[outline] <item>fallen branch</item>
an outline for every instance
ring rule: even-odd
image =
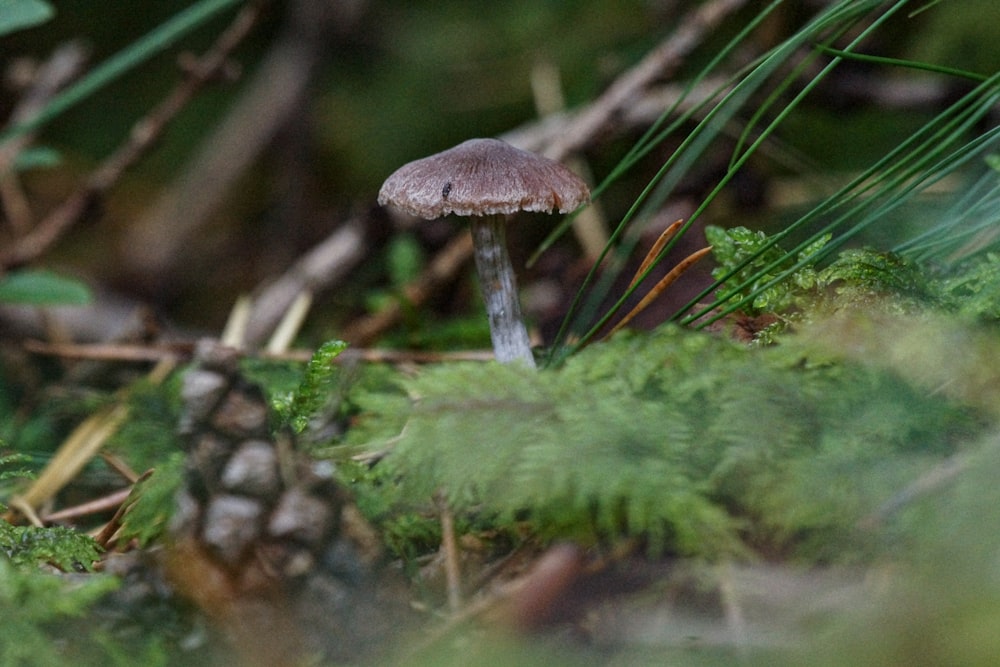
[[[191,360],[196,342],[161,343],[154,345],[49,343],[33,340],[28,340],[23,342],[23,348],[30,353],[54,356],[62,358],[113,362],[146,363],[168,360],[183,362]],[[351,358],[372,363],[436,363],[450,361],[489,361],[493,359],[492,350],[473,350],[449,352],[380,349],[352,347],[333,362],[342,363]],[[253,352],[244,353],[249,357],[304,362],[312,358],[313,350],[295,349],[276,354]]]

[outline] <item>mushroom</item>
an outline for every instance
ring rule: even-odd
[[[470,217],[475,263],[488,316],[495,358],[502,363],[520,360],[531,367],[535,365],[517,297],[515,276],[505,244],[505,227],[509,215],[520,211],[569,213],[589,201],[589,189],[581,179],[561,164],[494,139],[470,139],[453,148],[407,164],[390,175],[379,191],[378,204],[391,206],[424,219],[434,219],[452,213],[458,216]]]

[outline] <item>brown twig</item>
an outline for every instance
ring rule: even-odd
[[[249,3],[241,9],[234,20],[220,36],[213,47],[187,69],[186,76],[157,107],[135,125],[125,143],[102,163],[86,180],[83,185],[28,233],[0,254],[0,271],[35,260],[62,237],[69,229],[93,211],[102,198],[121,178],[125,171],[143,157],[163,134],[168,125],[204,86],[224,70],[230,54],[243,41],[257,21],[260,11],[259,3]]]
[[[106,465],[119,474],[128,484],[133,484],[140,479],[140,475],[133,470],[124,459],[117,455],[107,452],[102,451],[99,454]]]
[[[316,65],[330,52],[333,29],[341,29],[353,20],[358,3],[332,2],[325,0],[296,0],[285,4],[286,16],[284,27],[224,118],[181,171],[176,180],[135,224],[128,227],[126,243],[132,249],[124,259],[132,270],[153,277],[166,275],[185,255],[183,248],[213,217],[214,213],[248,168],[273,141],[276,134],[291,123],[301,124]]]
[[[40,518],[47,524],[68,520],[109,511],[118,508],[127,498],[131,491],[131,487],[118,490],[99,498],[53,512],[44,514]]]
[[[25,340],[22,344],[25,350],[32,353],[71,359],[83,359],[97,361],[107,361],[141,363],[154,362],[166,359],[184,360],[190,358],[193,353],[194,343],[182,343],[147,345],[108,343],[87,344],[77,343],[53,343],[34,340]]]
[[[194,348],[194,342],[150,345],[50,343],[28,339],[23,344],[24,350],[33,353],[76,359],[141,363],[147,363],[170,359],[180,362],[191,358]],[[450,361],[488,361],[494,359],[490,350],[474,350],[451,352],[351,348],[344,355],[372,363],[436,363]],[[293,361],[308,361],[312,355],[312,350],[291,350],[279,354],[253,353],[254,357]]]
[[[719,99],[728,91],[727,80],[723,77],[709,77],[691,89],[682,83],[654,85],[641,92],[635,102],[622,109],[616,117],[614,125],[604,128],[600,136],[605,139],[612,136],[620,136],[636,129],[644,129],[657,120],[667,108],[674,107],[677,113],[685,113],[714,99]],[[577,110],[550,114],[544,118],[529,122],[500,134],[499,138],[517,147],[535,152],[544,152],[548,146],[552,145],[600,100],[595,101]],[[593,145],[596,135],[587,140],[583,147]]]
[[[455,532],[454,516],[443,493],[437,494],[435,498],[440,520],[442,534],[441,547],[445,573],[448,605],[450,612],[454,614],[460,611],[462,605],[461,576],[458,547]]]

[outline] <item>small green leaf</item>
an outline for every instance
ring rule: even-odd
[[[45,22],[52,18],[55,12],[51,5],[43,0],[0,0],[0,36],[20,30],[32,27]]]
[[[163,535],[173,511],[176,493],[182,482],[184,471],[184,460],[183,453],[178,451],[171,454],[155,467],[153,475],[138,482],[133,488],[126,502],[126,509],[122,522],[121,539],[125,542],[135,539],[142,546],[148,545]]]
[[[9,274],[0,279],[0,303],[39,305],[85,305],[93,299],[89,288],[81,282],[60,276],[48,270],[20,270]]]
[[[297,389],[291,394],[277,400],[274,407],[289,424],[295,433],[301,433],[308,425],[309,421],[332,391],[331,387],[336,371],[332,361],[349,346],[345,341],[333,340],[325,343],[316,351],[308,364],[303,377]]]

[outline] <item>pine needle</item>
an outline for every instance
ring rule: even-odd
[[[630,290],[640,281],[647,271],[657,260],[667,243],[674,237],[678,229],[683,225],[683,220],[679,219],[668,226],[661,234],[643,259],[638,269],[635,273],[629,285]]]
[[[634,318],[642,312],[682,275],[707,254],[711,252],[713,247],[709,246],[693,253],[680,262],[658,282],[628,314],[609,332],[605,338],[610,337],[630,323]]]

